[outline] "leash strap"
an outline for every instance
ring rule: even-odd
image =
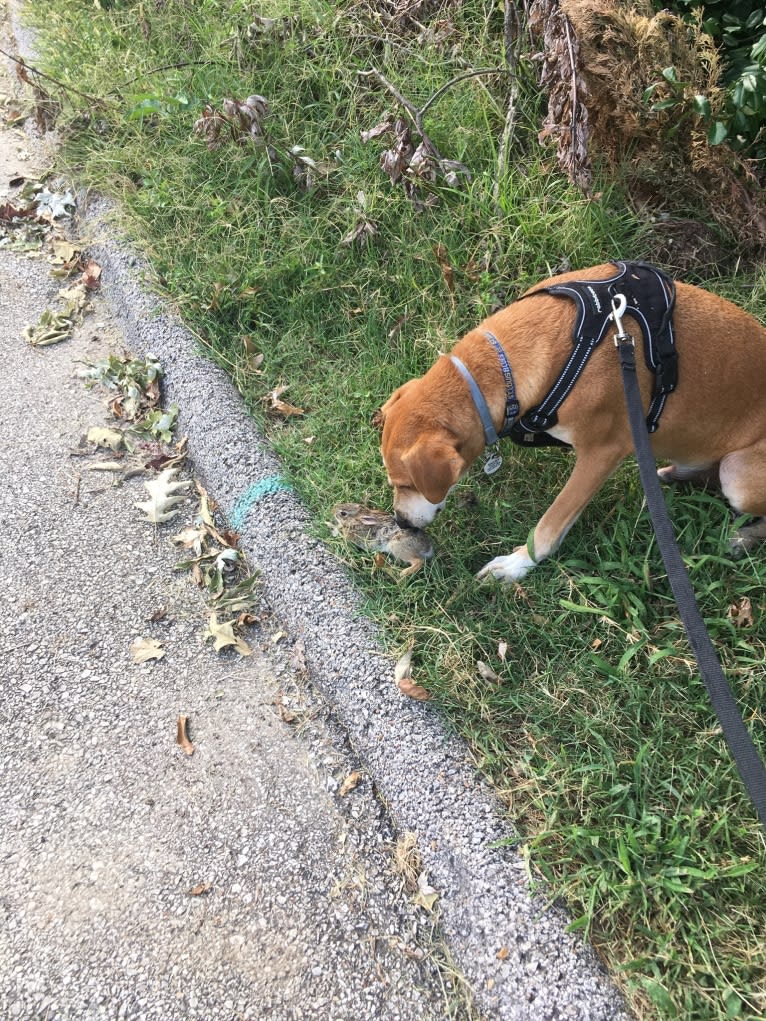
[[[736,763],[745,786],[762,824],[766,829],[766,768],[760,758],[742,718],[707,631],[676,541],[656,470],[656,465],[650,445],[636,371],[635,349],[633,338],[623,333],[618,312],[614,319],[618,329],[615,341],[619,354],[628,412],[640,475],[660,551],[687,636],[730,751]]]

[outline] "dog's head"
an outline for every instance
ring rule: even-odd
[[[381,410],[382,432],[381,451],[389,482],[394,490],[394,511],[399,524],[422,528],[430,524],[443,505],[450,490],[467,470],[471,462],[464,455],[459,433],[441,422],[440,408],[428,399],[428,389],[422,378],[410,381],[397,389]]]

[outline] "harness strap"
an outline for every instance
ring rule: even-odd
[[[619,289],[626,296],[627,310],[640,324],[644,340],[644,352],[647,365],[655,375],[654,393],[647,415],[647,427],[651,433],[656,431],[668,395],[677,386],[678,370],[672,321],[675,298],[675,287],[672,280],[660,270],[646,263],[615,261],[616,274],[603,280],[570,281],[541,288],[522,296],[521,300],[545,293],[569,298],[576,303],[576,317],[573,333],[573,349],[559,375],[543,401],[520,419],[510,437],[526,445],[540,445],[558,441],[547,435],[544,441],[540,435],[556,424],[558,410],[579,378],[593,351],[607,332],[611,296]]]

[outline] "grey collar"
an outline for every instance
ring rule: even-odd
[[[486,446],[495,446],[499,441],[499,437],[495,429],[487,403],[478,384],[464,363],[456,355],[450,355],[450,359],[457,368],[467,383],[469,387],[474,404],[481,420],[484,431]]]

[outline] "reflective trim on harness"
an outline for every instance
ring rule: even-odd
[[[521,300],[545,293],[573,299],[577,308],[572,340],[573,348],[557,379],[541,403],[528,411],[515,423],[509,434],[514,441],[524,446],[562,444],[546,432],[556,424],[558,410],[579,378],[593,351],[603,338],[609,326],[612,296],[618,289],[627,299],[626,312],[636,319],[643,332],[645,362],[655,376],[655,386],[646,421],[649,433],[656,431],[668,395],[677,387],[678,368],[672,319],[675,302],[675,284],[665,273],[655,267],[643,262],[615,261],[616,274],[605,279],[569,281],[540,288],[522,296]]]

